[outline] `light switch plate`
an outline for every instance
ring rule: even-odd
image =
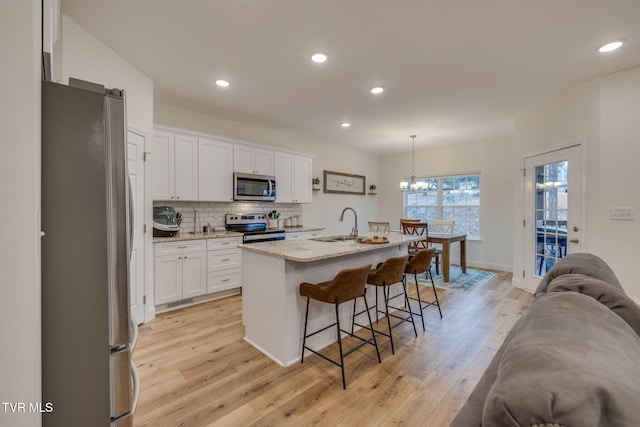
[[[635,220],[635,208],[619,207],[610,207],[610,220],[622,220],[631,221]]]

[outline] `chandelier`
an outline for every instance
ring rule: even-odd
[[[415,176],[415,140],[416,134],[410,136],[412,139],[412,169],[409,181],[404,181],[400,182],[400,189],[403,191],[417,191],[426,188],[427,183],[423,181],[417,182]]]

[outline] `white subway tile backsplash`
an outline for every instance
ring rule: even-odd
[[[197,227],[201,230],[203,226],[210,224],[218,229],[223,229],[225,225],[225,214],[230,213],[262,213],[267,214],[274,210],[281,213],[281,218],[303,214],[301,204],[256,202],[195,202],[173,201],[154,201],[154,206],[170,206],[174,207],[176,211],[182,214],[182,220],[181,229],[189,231],[194,230],[194,209],[196,209],[198,222]]]

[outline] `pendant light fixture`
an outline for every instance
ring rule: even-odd
[[[412,169],[410,177],[410,181],[404,181],[400,182],[400,189],[403,191],[415,191],[420,190],[424,188],[426,183],[424,182],[416,182],[415,173],[415,137],[418,135],[409,135],[412,140]]]

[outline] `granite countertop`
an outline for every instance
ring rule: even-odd
[[[360,233],[358,237],[365,237],[384,236],[388,238],[388,242],[381,244],[373,244],[359,243],[353,240],[329,242],[316,241],[312,240],[288,240],[263,242],[239,245],[244,250],[255,252],[275,257],[298,262],[309,262],[352,254],[357,253],[370,251],[406,243],[420,239],[420,236],[411,236],[400,233],[375,233],[367,232],[365,233]]]
[[[159,243],[179,241],[193,240],[206,239],[227,238],[232,237],[242,237],[244,234],[236,232],[231,232],[221,229],[220,231],[216,230],[215,232],[211,233],[205,233],[201,232],[193,234],[185,233],[179,233],[173,237],[153,237],[153,243]]]
[[[222,229],[217,230],[213,233],[204,233],[200,232],[195,234],[185,233],[179,233],[173,237],[153,237],[153,243],[158,243],[180,241],[191,240],[236,237],[242,237],[243,233],[226,231],[223,227]],[[289,233],[298,232],[307,232],[324,230],[324,227],[296,226],[292,226],[290,227],[283,227],[284,231]]]

